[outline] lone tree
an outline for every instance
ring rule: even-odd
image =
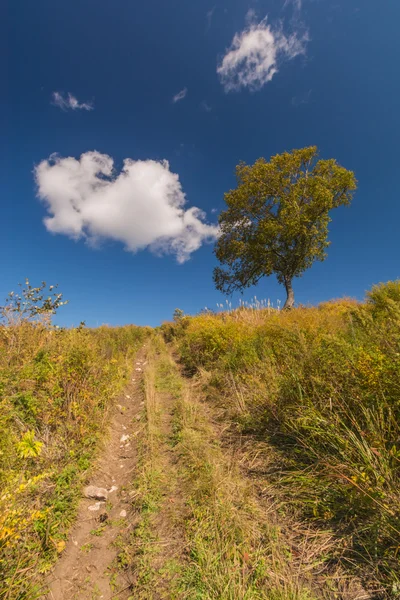
[[[290,308],[294,305],[293,278],[298,277],[317,260],[323,261],[326,257],[327,240],[331,209],[350,203],[357,184],[354,173],[342,167],[333,159],[319,161],[317,148],[314,146],[283,153],[272,157],[268,163],[263,157],[250,166],[242,162],[236,167],[237,187],[225,194],[227,209],[220,214],[219,221],[221,234],[215,246],[216,257],[225,268],[217,267],[214,271],[214,279],[217,289],[228,294],[255,285],[263,277],[275,273],[279,282],[285,286],[287,297],[284,308]]]

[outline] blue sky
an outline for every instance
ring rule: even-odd
[[[371,0],[224,1],[148,0],[145,4],[128,0],[71,0],[67,2],[9,0],[2,23],[3,70],[1,161],[2,234],[0,244],[3,265],[0,286],[1,299],[21,281],[57,283],[70,303],[59,312],[58,322],[67,326],[85,320],[88,325],[133,323],[155,325],[170,317],[176,306],[191,314],[207,306],[212,308],[225,299],[214,289],[211,272],[216,263],[211,240],[218,213],[223,207],[223,193],[235,186],[234,167],[240,160],[248,162],[286,150],[316,144],[323,158],[333,158],[355,172],[360,185],[351,206],[333,212],[328,257],[295,282],[296,301],[309,304],[344,295],[362,298],[370,285],[400,276],[399,257],[398,141],[400,134],[400,72],[398,68],[400,3]],[[284,300],[284,292],[272,276],[243,296]],[[84,226],[76,221],[70,195],[88,196],[92,207]],[[256,44],[263,61],[257,75],[245,56],[250,44]],[[101,161],[104,172],[114,167],[113,187],[102,188],[105,181],[90,170]],[[35,183],[34,168],[43,165]],[[123,159],[130,159],[122,176]],[[47,163],[53,152],[59,157]],[[193,207],[206,212],[204,218]]]

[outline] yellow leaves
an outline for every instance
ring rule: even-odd
[[[23,534],[36,520],[41,519],[47,514],[48,509],[40,510],[33,510],[30,514],[27,512],[25,507],[13,508],[7,508],[3,507],[0,516],[0,542],[7,547],[21,539]]]
[[[21,458],[33,458],[39,456],[43,447],[43,443],[39,441],[35,440],[35,432],[32,430],[25,433],[20,441],[17,445],[17,452]]]
[[[65,548],[66,544],[67,543],[63,540],[56,543],[56,550],[58,554],[61,554]]]
[[[358,372],[362,377],[367,385],[374,388],[374,387],[378,386],[384,367],[384,356],[380,350],[376,348],[372,354],[363,350],[360,353],[356,366]]]

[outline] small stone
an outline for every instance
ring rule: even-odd
[[[126,398],[129,399],[131,398],[130,395],[126,395]]]
[[[141,372],[143,370],[141,368],[137,368],[135,369],[137,372]]]
[[[137,421],[140,421],[141,419],[141,415],[137,415],[136,418]]]
[[[125,430],[126,430],[126,426],[122,425],[122,429]]]
[[[130,437],[128,434],[125,434],[121,436],[120,441],[121,442],[123,443],[124,442],[128,441]]]
[[[113,485],[110,489],[108,493],[112,493],[117,490],[118,490],[118,486]]]
[[[98,502],[93,505],[88,506],[88,510],[91,511],[98,511],[100,509],[101,503],[102,502]]]
[[[120,513],[120,517],[125,518],[127,516],[127,512],[126,510],[122,510]]]
[[[106,489],[94,486],[89,486],[84,489],[84,497],[99,500],[107,500],[108,493]]]

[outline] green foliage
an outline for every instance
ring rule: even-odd
[[[184,312],[182,309],[176,308],[174,311],[173,318],[174,322],[179,322],[184,316]]]
[[[276,273],[279,282],[285,285],[288,295],[287,306],[292,305],[294,300],[291,284],[292,279],[299,276],[317,260],[322,261],[326,256],[328,229],[331,210],[342,205],[349,205],[356,186],[356,180],[353,173],[338,165],[335,160],[318,160],[317,147],[310,147],[274,156],[268,162],[262,157],[251,166],[241,163],[236,167],[237,188],[224,194],[227,208],[219,217],[221,236],[217,242],[215,252],[218,259],[226,268],[217,267],[214,272],[214,279],[217,289],[227,293],[254,285],[263,277]]]
[[[400,577],[397,553],[400,542],[400,521],[398,509],[400,495],[400,280],[373,287],[363,304],[348,300],[326,303],[314,308],[300,308],[287,312],[241,310],[218,315],[203,315],[190,318],[185,329],[175,329],[175,338],[183,364],[190,373],[207,368],[210,394],[223,405],[244,435],[263,436],[275,448],[282,464],[276,471],[276,485],[280,486],[288,502],[303,512],[304,517],[323,526],[333,527],[342,544],[345,559],[354,565],[363,562],[365,571],[379,577],[381,586],[390,591]]]

